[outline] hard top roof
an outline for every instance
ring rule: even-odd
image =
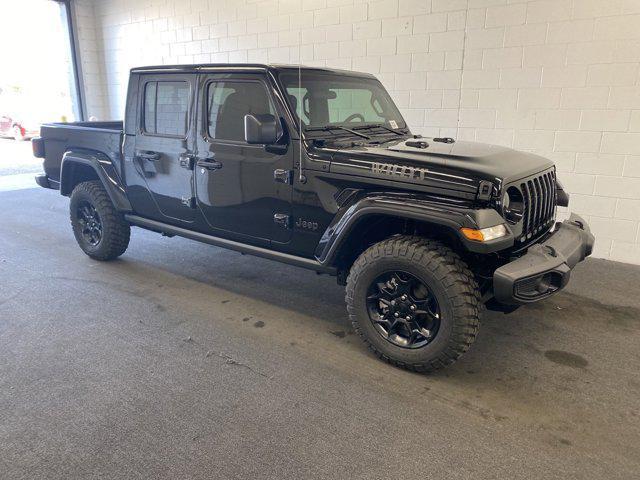
[[[132,68],[130,73],[186,73],[203,72],[221,70],[232,72],[263,71],[270,71],[273,73],[280,73],[290,71],[296,71],[300,68],[302,70],[337,74],[361,77],[375,77],[367,73],[321,67],[314,67],[294,65],[276,64],[230,63],[228,64],[201,64],[167,65],[145,66]]]

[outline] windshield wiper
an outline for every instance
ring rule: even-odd
[[[353,128],[357,128],[360,130],[365,130],[375,128],[381,128],[397,135],[401,136],[406,135],[406,132],[401,131],[393,129],[382,124],[377,124],[373,123],[371,124],[359,125]]]
[[[341,130],[366,139],[370,139],[371,137],[348,128],[341,126],[336,126],[326,125],[321,127],[312,127],[304,129],[308,132],[311,131],[322,131]]]

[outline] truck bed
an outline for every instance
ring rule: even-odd
[[[120,158],[120,149],[123,132],[123,121],[109,121],[107,122],[86,122],[50,123],[42,125],[40,135],[44,144],[45,158],[43,164],[44,171],[49,181],[56,183],[60,181],[60,169],[62,158],[65,152],[71,150],[89,150],[106,154],[112,161]]]

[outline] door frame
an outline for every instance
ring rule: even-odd
[[[200,71],[197,77],[197,103],[198,107],[195,120],[196,138],[195,150],[196,158],[200,158],[208,152],[203,152],[200,147],[203,143],[214,148],[218,145],[234,148],[242,148],[265,152],[268,145],[264,144],[249,144],[244,140],[216,139],[210,135],[208,120],[209,111],[208,96],[210,86],[217,83],[232,82],[259,83],[264,89],[267,97],[274,109],[274,114],[281,124],[282,134],[288,137],[289,145],[286,156],[291,156],[291,164],[289,168],[294,172],[296,160],[292,155],[292,148],[290,136],[287,132],[290,128],[286,119],[289,114],[278,95],[274,95],[272,79],[265,72],[223,71]],[[280,242],[271,238],[255,236],[226,230],[222,230],[241,240],[263,245],[274,243],[281,245],[286,245],[291,241],[293,229],[289,229],[289,239],[285,242]],[[208,222],[205,212],[201,210],[196,179],[197,174],[194,169],[194,194],[198,208],[205,222]],[[289,185],[290,195],[288,199],[290,215],[293,211],[293,185]],[[278,153],[268,152],[274,155]]]
[[[143,148],[138,144],[141,137],[147,141],[154,138],[161,142],[165,139],[184,143],[185,152],[194,155],[197,147],[196,132],[196,123],[195,116],[198,109],[197,100],[198,95],[197,74],[188,72],[167,73],[163,72],[139,73],[137,88],[135,132],[132,155],[132,161],[136,172],[141,178],[149,193],[150,197],[154,203],[159,217],[166,221],[185,223],[193,223],[197,218],[197,214],[191,215],[190,219],[167,215],[158,203],[153,189],[149,187],[147,179],[138,169],[136,165],[137,160],[136,153]],[[186,126],[184,136],[158,133],[150,133],[145,130],[145,101],[147,84],[154,83],[158,84],[164,82],[184,82],[188,84],[189,90],[186,117]],[[195,198],[194,172],[193,168],[184,170],[190,171],[189,186],[191,198]],[[155,108],[157,109],[157,85],[156,88]],[[185,206],[185,209],[189,209],[196,213],[196,209]]]

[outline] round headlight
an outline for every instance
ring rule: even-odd
[[[502,209],[504,217],[509,223],[514,224],[518,223],[522,218],[524,214],[524,200],[521,192],[516,186],[510,186],[503,196],[502,203]]]
[[[502,203],[503,211],[508,211],[510,206],[510,198],[508,193],[506,191],[503,196]]]

